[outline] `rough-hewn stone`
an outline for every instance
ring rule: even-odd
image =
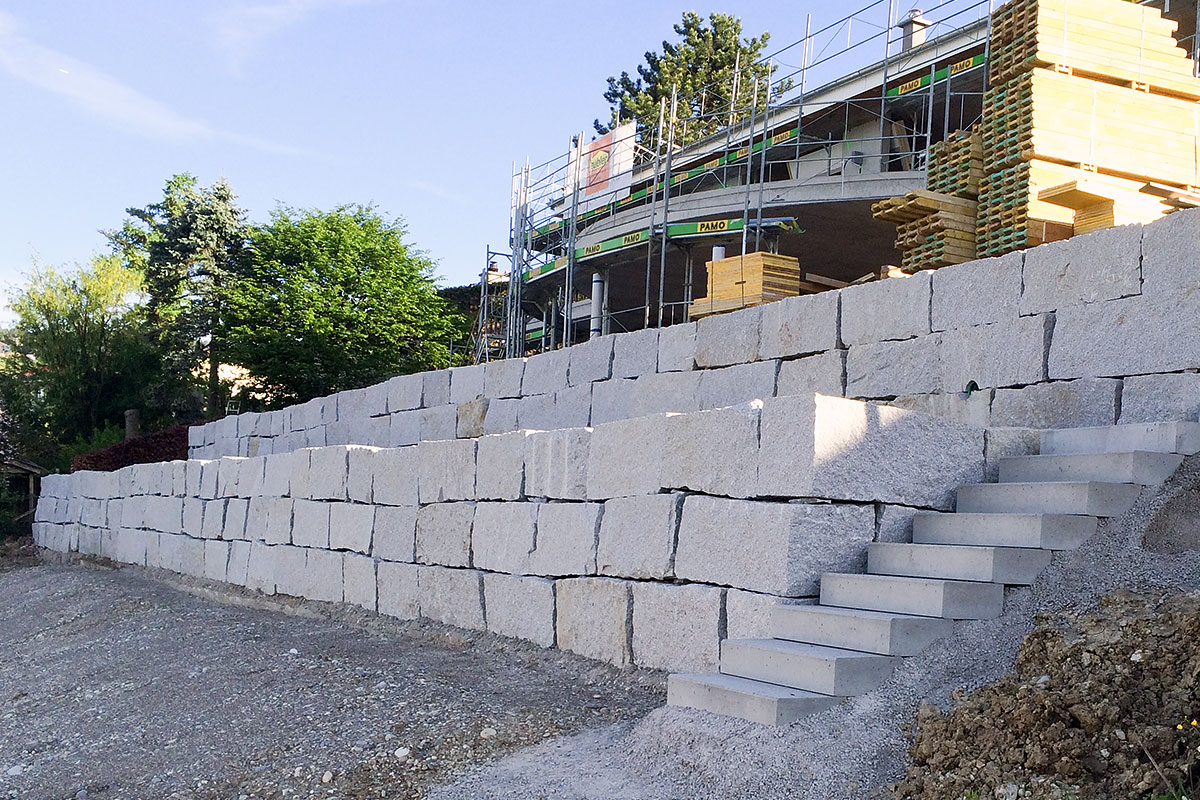
[[[417,583],[418,600],[421,616],[449,625],[474,630],[484,630],[482,574],[473,570],[454,569],[432,566],[418,568]]]
[[[999,257],[984,259],[938,269],[934,272],[932,280],[932,328],[934,332],[1013,320],[1018,316],[1022,290],[1022,267],[1025,255],[1023,250]]]
[[[1200,419],[1200,374],[1190,372],[1174,374],[1135,376],[1124,379],[1121,398],[1120,423],[1124,424],[1131,423],[1179,420],[1195,421]]]
[[[373,503],[373,481],[375,470],[375,458],[378,448],[373,447],[353,446],[348,449],[347,499],[362,503]]]
[[[343,557],[344,602],[364,608],[370,611],[377,611],[377,582],[375,560],[369,556],[346,552]]]
[[[710,316],[698,321],[696,332],[696,364],[703,368],[718,367],[746,363],[758,360],[763,313],[761,306],[728,313]]]
[[[421,373],[422,383],[422,394],[421,407],[427,409],[448,405],[450,401],[450,374],[448,370],[438,370]]]
[[[1196,312],[1196,302],[1199,292],[1180,295],[1146,295],[1068,308],[1057,312],[1049,359],[1049,378],[1112,377],[1180,371],[1200,367],[1200,316]]]
[[[614,337],[614,349],[611,373],[611,378],[632,378],[657,371],[659,340],[659,330],[652,328],[645,329],[621,334]]]
[[[671,372],[646,374],[635,380],[628,407],[628,417],[638,417],[669,412],[691,412],[700,410],[700,399],[699,390],[702,372]]]
[[[1040,454],[1040,429],[992,427],[986,430],[985,482],[998,482],[999,462],[1004,458]]]
[[[636,381],[631,379],[614,379],[595,384],[592,389],[592,405],[591,424],[596,425],[632,417],[632,404]]]
[[[760,356],[765,359],[784,358],[820,353],[837,348],[839,339],[839,293],[830,291],[790,298],[766,304],[763,308]]]
[[[537,514],[538,504],[525,502],[481,502],[476,505],[471,544],[472,550],[472,565],[479,569],[512,574],[524,574],[528,572],[529,559],[537,541]]]
[[[542,394],[551,394],[567,387],[569,356],[569,348],[541,353],[530,357],[526,360],[521,389],[522,396]]]
[[[1200,208],[1172,213],[1165,218],[1143,228],[1142,249],[1142,292],[1149,296],[1190,297],[1193,307],[1200,284]]]
[[[609,335],[574,345],[568,349],[568,384],[573,387],[597,381],[607,380],[611,375],[611,369],[614,356],[614,336]]]
[[[457,413],[456,434],[457,438],[477,438],[484,435],[486,417],[490,401],[485,397],[481,397],[458,404]]]
[[[521,396],[521,386],[526,360],[522,357],[488,362],[485,366],[484,373],[484,393],[490,400],[516,398]]]
[[[615,497],[656,493],[665,486],[663,473],[666,438],[665,418],[662,414],[608,423],[594,427],[589,448],[587,474],[587,499],[600,500]]]
[[[418,412],[419,416],[419,433],[420,441],[432,441],[452,439],[457,437],[458,410],[456,406],[450,405],[443,405],[430,408],[425,408]]]
[[[332,503],[330,509],[329,547],[335,550],[349,550],[365,554],[370,553],[374,526],[375,507],[371,505],[352,503]]]
[[[586,499],[587,495],[587,468],[592,429],[584,428],[568,428],[530,433],[525,439],[525,494],[532,497],[572,500]]]
[[[485,435],[507,433],[517,430],[519,426],[518,419],[519,410],[523,401],[519,399],[492,399],[489,403],[484,422],[483,431]]]
[[[471,566],[471,538],[475,507],[475,503],[462,502],[458,503],[440,503],[421,507],[417,515],[416,530],[416,559],[419,563],[463,567]]]
[[[895,398],[890,404],[896,407],[931,415],[978,427],[987,427],[990,423],[991,403],[994,390],[985,389],[968,394],[964,392],[956,393],[909,395]]]
[[[1115,424],[1122,381],[1111,379],[1082,379],[1073,381],[1042,383],[1018,389],[997,389],[992,403],[991,424],[1001,427],[1056,428],[1101,426]]]
[[[942,391],[940,356],[941,333],[900,341],[888,341],[852,346],[846,354],[846,371],[845,396],[850,397],[873,398],[889,398],[903,395],[932,393]]]
[[[422,442],[418,447],[416,455],[418,479],[418,494],[421,504],[474,499],[476,442],[472,440],[448,440],[442,441]]]
[[[658,329],[657,372],[665,372],[691,371],[696,368],[696,337],[697,323],[685,323]]]
[[[762,401],[756,401],[732,408],[670,416],[659,421],[666,426],[666,451],[662,463],[662,483],[670,488],[691,490],[708,494],[737,497],[752,497],[758,493],[759,428]]]
[[[527,572],[545,576],[596,575],[596,550],[601,518],[602,505],[590,503],[546,503],[537,506],[537,530],[534,549],[529,553]]]
[[[674,550],[683,498],[682,494],[656,494],[643,496],[616,498],[605,501],[598,544],[597,571],[602,575],[640,579],[660,579],[673,577]]]
[[[780,396],[819,393],[838,396],[845,392],[846,350],[832,350],[821,354],[784,362],[779,367],[775,395]]]
[[[311,469],[309,495],[311,499],[346,500],[348,465],[348,446],[334,446],[315,449],[311,451]]]
[[[410,506],[377,506],[375,509],[373,543],[373,553],[377,558],[390,561],[411,562],[415,561],[415,552],[417,509]]]
[[[1025,315],[1057,310],[1070,306],[1119,298],[1141,293],[1141,224],[1108,229],[1029,249],[1025,253],[1020,314]]]
[[[558,648],[624,667],[631,663],[631,622],[632,612],[629,583],[607,578],[571,578],[556,581],[557,616],[556,623]]]
[[[778,361],[771,360],[701,371],[698,391],[700,410],[721,409],[756,399],[766,399],[775,395],[777,374],[780,366]]]
[[[1034,316],[994,324],[956,329],[942,334],[940,361],[942,391],[966,391],[972,380],[979,388],[1019,386],[1043,381],[1049,330],[1053,323],[1048,316]]]
[[[723,635],[722,622],[723,589],[694,585],[680,586],[643,582],[633,584],[633,617],[632,652],[634,664],[645,668],[693,672],[713,672],[719,668],[719,644]]]
[[[930,309],[932,290],[932,271],[923,271],[907,277],[883,280],[849,287],[841,290],[841,319],[840,338],[847,346],[860,345],[892,340],[900,340],[923,336],[931,332]]]
[[[485,395],[485,382],[484,365],[479,364],[470,366],[456,367],[450,370],[450,403],[457,405],[475,400]]]
[[[485,573],[483,577],[483,586],[487,631],[500,635],[530,641],[543,647],[553,647],[555,643],[555,600],[554,581],[542,578]]]
[[[412,564],[382,561],[377,564],[377,607],[380,614],[407,620],[419,618],[420,614],[418,591],[418,573],[422,568]]]
[[[298,546],[318,548],[329,548],[329,531],[330,503],[301,499],[294,502],[293,517],[292,542]]]
[[[529,431],[514,431],[509,433],[480,437],[477,447],[477,469],[475,493],[479,500],[517,500],[523,495],[525,480],[525,447]]]

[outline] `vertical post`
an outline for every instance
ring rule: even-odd
[[[602,310],[603,316],[603,326],[602,335],[609,335],[611,331],[610,294],[610,282],[606,270],[605,276],[603,298],[603,306]]]
[[[1194,75],[1200,78],[1200,2],[1198,2],[1196,11],[1195,26],[1193,37],[1192,57],[1194,62]]]
[[[595,339],[603,335],[604,319],[604,299],[606,291],[606,283],[605,278],[601,271],[597,270],[592,274],[591,305],[589,332],[589,340]]]
[[[693,251],[691,246],[684,248],[685,258],[684,291],[684,322],[690,322],[690,306],[693,300]]]
[[[669,205],[671,186],[672,155],[674,144],[674,133],[677,116],[677,86],[672,86],[671,108],[664,168],[664,207],[662,225],[662,240],[660,252],[659,288],[658,297],[658,327],[662,328],[664,315],[665,272],[667,255],[669,215]],[[653,240],[653,230],[650,234]]]
[[[565,286],[564,324],[562,341],[564,347],[570,347],[573,339],[573,307],[576,246],[578,231],[581,167],[584,156],[584,134],[581,130],[576,139],[570,212],[571,217],[569,231]]]
[[[768,64],[768,72],[766,82],[766,90],[764,98],[763,130],[762,153],[760,158],[759,183],[757,202],[757,209],[755,243],[755,251],[760,250],[761,238],[761,231],[766,174],[766,170],[769,136],[771,85],[771,75],[773,71],[773,59]]]
[[[890,58],[890,38],[895,11],[896,0],[889,0],[887,23],[884,30],[885,46],[885,54],[883,62],[883,77],[881,89],[880,108],[880,124],[881,172],[885,174],[888,170],[888,162],[890,154],[890,148],[886,136],[886,129],[887,117],[886,112],[888,73]]]
[[[747,231],[749,220],[750,188],[752,173],[752,165],[754,130],[756,122],[758,80],[756,76],[754,84],[754,95],[752,99],[752,105],[747,148],[747,161],[744,181],[745,185],[741,239],[741,255],[743,259],[746,253],[747,241]]]
[[[988,21],[986,29],[986,35],[984,55],[984,76],[983,89],[985,93],[989,90],[991,66],[990,62],[991,58],[991,44],[993,29],[993,6],[994,0],[989,0],[988,5]],[[1198,14],[1200,14],[1200,6],[1198,6]]]
[[[650,189],[651,193],[650,221],[645,283],[644,324],[644,328],[649,328],[651,316],[650,308],[651,294],[651,280],[654,246],[655,213],[657,201],[658,177],[660,162],[662,131],[664,123],[665,107],[665,98],[660,98],[660,111],[655,142],[655,152]]]

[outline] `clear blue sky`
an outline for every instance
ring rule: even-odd
[[[657,49],[687,6],[669,2],[415,2],[411,0],[207,0],[201,3],[154,0],[0,0],[0,145],[0,293],[21,281],[34,259],[53,264],[82,262],[106,245],[98,230],[119,226],[126,208],[154,202],[170,174],[191,171],[206,185],[224,175],[254,220],[265,220],[276,203],[325,209],[344,203],[370,202],[407,222],[410,240],[435,258],[444,284],[470,283],[483,267],[485,245],[505,247],[512,161],[545,160],[566,150],[570,136],[608,113],[601,96],[608,75],[634,69],[647,49]],[[826,2],[780,3],[776,0],[740,0],[715,9],[739,15],[749,36],[770,29],[773,49],[803,37],[807,11],[821,24],[851,11],[850,7]]]

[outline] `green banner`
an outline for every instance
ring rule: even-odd
[[[952,64],[931,74],[926,74],[888,89],[886,96],[891,97],[903,96],[927,87],[933,82],[939,82],[958,74],[968,71],[984,64],[986,59],[982,53],[973,57]]]

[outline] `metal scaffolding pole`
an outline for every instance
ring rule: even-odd
[[[663,201],[664,205],[662,227],[662,241],[660,251],[660,262],[658,304],[658,328],[663,327],[664,309],[665,275],[668,239],[669,203],[670,198],[672,154],[674,147],[674,133],[677,115],[677,86],[673,86],[672,91],[671,108],[664,168],[664,194]],[[651,229],[651,240],[653,240],[653,229]]]
[[[763,130],[762,150],[760,160],[755,241],[755,251],[760,250],[764,195],[766,178],[766,169],[769,135],[771,84],[771,75],[774,69],[773,60],[768,62],[768,69],[766,83],[766,91],[764,99]],[[753,149],[753,144],[751,144],[751,152]]]
[[[564,347],[569,347],[573,340],[573,309],[575,261],[578,230],[581,166],[583,159],[584,134],[581,130],[575,141],[575,154],[573,171],[569,234],[568,239],[566,272],[564,284],[565,298],[562,342]]]
[[[747,246],[747,229],[749,220],[750,190],[752,171],[752,148],[756,121],[758,80],[756,75],[754,84],[749,132],[749,138],[747,148],[747,162],[744,181],[745,185],[745,193],[743,205],[743,213],[741,237],[741,255],[744,259]]]
[[[885,54],[883,62],[883,69],[880,104],[880,131],[881,167],[880,171],[884,173],[888,172],[890,153],[890,148],[888,144],[886,127],[887,121],[887,94],[888,72],[890,57],[891,34],[895,12],[895,0],[889,0],[888,17],[884,33],[885,45]]]
[[[660,98],[660,111],[655,140],[655,151],[650,190],[651,194],[650,213],[650,235],[648,240],[645,285],[644,328],[650,328],[651,312],[651,279],[654,247],[653,246],[654,238],[655,214],[657,202],[658,174],[660,163],[661,142],[665,111],[665,98]]]

